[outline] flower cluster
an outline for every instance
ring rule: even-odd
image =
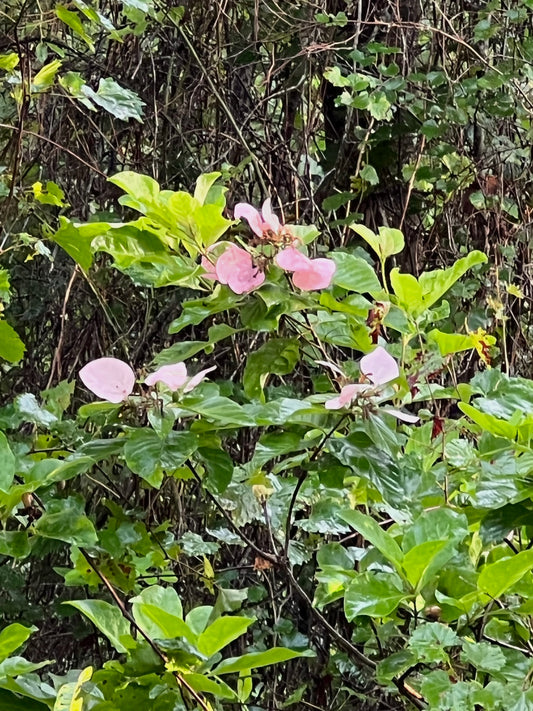
[[[81,369],[79,373],[80,378],[86,387],[97,396],[112,403],[118,403],[127,399],[132,392],[135,384],[135,373],[128,364],[117,358],[103,357],[90,362]],[[186,366],[182,361],[175,364],[164,366],[147,376],[144,382],[149,386],[153,386],[160,382],[164,384],[172,391],[181,390],[185,393],[189,392],[195,388],[215,366],[203,370],[191,377],[188,376]]]
[[[291,273],[294,286],[304,291],[320,290],[329,287],[337,266],[333,261],[325,258],[311,259],[297,249],[298,240],[291,233],[289,228],[281,224],[277,216],[273,213],[270,199],[266,199],[260,212],[248,203],[239,203],[235,206],[234,213],[235,218],[244,218],[260,241],[277,247],[284,246],[277,254],[274,261],[281,268]],[[266,277],[263,269],[253,261],[252,256],[247,250],[227,242],[226,247],[218,257],[214,258],[212,252],[218,245],[214,245],[208,250],[211,254],[202,258],[202,265],[206,272],[203,277],[217,280],[222,284],[227,284],[234,293],[240,294],[247,293],[262,285]]]
[[[362,378],[362,382],[344,385],[341,389],[339,396],[328,400],[325,404],[326,409],[333,410],[349,408],[358,397],[365,397],[375,404],[390,399],[391,395],[386,393],[387,386],[399,377],[399,367],[395,360],[382,346],[378,346],[370,353],[362,357],[359,364]],[[405,422],[413,423],[418,422],[419,417],[391,408],[385,408],[384,411]],[[342,371],[335,365],[321,361],[317,361],[322,365],[326,365],[344,377]]]

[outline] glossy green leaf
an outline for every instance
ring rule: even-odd
[[[473,251],[466,256],[456,261],[453,266],[447,269],[421,273],[418,280],[407,274],[401,274],[397,268],[393,269],[390,274],[390,280],[394,291],[404,309],[414,318],[418,317],[441,299],[452,286],[472,267],[487,262],[487,256],[478,251]]]
[[[254,652],[242,655],[243,656],[225,659],[213,669],[211,670],[211,674],[216,675],[247,671],[253,669],[283,662],[302,656],[315,656],[310,652],[299,652],[289,649],[281,647],[276,647],[264,652]]]
[[[382,263],[389,257],[402,251],[405,245],[404,237],[401,231],[397,229],[386,227],[380,227],[377,236],[374,232],[364,225],[353,224],[349,226],[365,240],[376,253]],[[360,175],[364,178],[364,174]]]
[[[362,258],[345,252],[334,251],[328,255],[335,263],[337,268],[333,278],[333,284],[353,292],[360,293],[379,293],[382,289],[381,285],[371,265]]]
[[[78,675],[76,680],[64,684],[59,688],[53,711],[83,711],[84,702],[81,693],[82,685],[91,679],[93,671],[93,667],[85,667]]]
[[[194,644],[196,643],[196,636],[182,619],[183,613],[181,603],[175,589],[168,587],[152,586],[144,589],[138,596],[131,599],[133,616],[138,625],[152,638],[161,639],[172,639],[184,637]]]
[[[246,395],[250,398],[260,398],[269,374],[284,375],[292,372],[299,358],[299,344],[297,339],[283,338],[276,338],[268,341],[256,351],[248,355],[243,376],[243,384]]]
[[[128,621],[124,617],[118,607],[102,600],[70,600],[61,604],[72,606],[90,620],[107,638],[115,649],[120,653],[126,653],[128,649],[135,645],[130,633],[130,626]]]
[[[220,680],[215,681],[203,674],[191,673],[187,672],[182,674],[182,676],[193,689],[198,692],[211,694],[216,698],[231,700],[235,702],[237,701],[237,696],[233,690],[224,682]]]
[[[221,448],[205,447],[199,447],[198,452],[207,473],[207,479],[216,493],[223,493],[227,488],[231,482],[234,469],[233,461],[229,455]]]
[[[0,491],[8,492],[13,480],[15,473],[15,458],[10,448],[9,443],[4,433],[0,431]]]
[[[254,622],[254,618],[222,616],[218,618],[202,632],[197,641],[197,648],[209,658],[236,639],[244,634],[249,626]]]
[[[0,555],[9,556],[15,558],[24,558],[28,556],[31,550],[28,531],[8,531],[4,530],[0,532]]]
[[[16,650],[30,637],[32,633],[37,631],[37,627],[27,627],[19,623],[14,623],[3,628],[0,632],[0,661],[4,660],[12,654]]]
[[[478,590],[489,595],[492,599],[497,599],[518,582],[530,571],[533,569],[533,550],[525,550],[515,555],[484,566],[478,578]]]
[[[144,102],[139,97],[136,93],[119,85],[113,78],[100,78],[98,89],[96,92],[89,86],[86,83],[81,89],[87,98],[102,108],[114,117],[123,121],[133,118],[142,124],[142,118]]]
[[[400,603],[409,596],[400,588],[397,576],[389,573],[367,572],[356,576],[348,586],[344,595],[344,610],[347,618],[350,622],[356,617],[362,615],[379,618],[388,616],[396,610]]]
[[[93,524],[83,511],[83,507],[79,501],[70,496],[68,499],[51,501],[42,517],[35,523],[35,532],[42,537],[60,540],[73,545],[91,547],[97,543],[97,535]]]
[[[428,579],[432,575],[452,557],[454,550],[447,540],[436,541],[430,540],[419,544],[410,549],[404,556],[402,564],[407,578],[409,582],[415,589],[419,590]]]
[[[165,437],[161,438],[151,429],[139,428],[129,433],[124,448],[124,454],[128,465],[132,471],[140,476],[151,485],[157,488],[161,485],[165,473],[169,475],[184,463],[195,450],[197,446],[197,437],[193,433],[172,431]]]
[[[396,567],[398,571],[402,571],[402,565],[403,555],[400,548],[392,536],[382,529],[374,519],[358,511],[352,510],[346,510],[340,512],[339,516],[357,531],[367,540],[381,552],[384,557]]]
[[[12,362],[17,362],[22,359],[23,356],[26,349],[22,341],[16,332],[6,320],[0,318],[0,358]]]

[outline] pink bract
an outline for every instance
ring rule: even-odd
[[[201,261],[201,265],[204,269],[206,273],[201,276],[207,279],[216,280],[217,278],[216,272],[215,265],[208,257],[202,255]]]
[[[237,294],[241,294],[249,292],[258,287],[265,281],[265,275],[253,263],[251,255],[245,250],[235,245],[231,244],[216,261],[215,267],[216,277],[222,284],[226,284]]]
[[[203,370],[192,377],[188,377],[186,366],[182,361],[174,364],[163,366],[145,378],[145,383],[150,386],[154,386],[156,383],[161,382],[167,386],[172,392],[182,388],[185,393],[192,391],[205,378],[206,374],[216,369],[216,365]]]
[[[271,231],[275,233],[279,232],[281,228],[281,224],[279,220],[272,210],[270,197],[263,204],[261,212],[248,203],[238,203],[234,209],[234,216],[237,220],[243,218],[247,220],[253,232],[261,238],[265,232]]]
[[[325,409],[335,410],[350,406],[353,400],[368,387],[360,384],[350,384],[343,387],[338,397],[328,400],[325,404]]]
[[[287,247],[279,252],[275,257],[275,261],[279,267],[287,271],[293,272],[298,270],[302,270],[308,269],[311,260],[294,247]]]
[[[80,378],[86,387],[98,397],[113,403],[118,403],[124,401],[131,393],[135,384],[135,375],[130,366],[121,360],[115,358],[105,357],[91,361],[82,368],[79,373]]]
[[[293,275],[293,281],[294,285],[302,290],[308,291],[324,289],[330,286],[334,274],[336,270],[336,265],[332,260],[324,258],[310,260],[309,268],[295,271]]]
[[[205,379],[206,374],[216,369],[216,366],[212,366],[212,367],[199,371],[196,375],[190,378],[184,389],[185,394],[186,393],[191,391]]]
[[[187,382],[188,378],[185,363],[179,362],[175,364],[163,366],[146,377],[145,382],[147,385],[152,386],[159,382],[164,383],[170,390],[176,390],[184,386]]]
[[[324,258],[311,259],[303,254],[294,247],[288,247],[278,253],[275,259],[276,263],[283,269],[287,271],[293,272],[293,282],[296,287],[306,291],[319,290],[329,287],[336,269],[336,265],[332,260]]]
[[[378,346],[375,350],[361,358],[360,363],[360,371],[375,385],[383,385],[395,379],[399,376],[399,368],[394,358],[382,347]]]

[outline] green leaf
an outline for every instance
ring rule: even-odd
[[[7,439],[4,433],[0,431],[0,491],[7,493],[13,481],[15,473],[15,458],[11,450]]]
[[[390,281],[395,293],[406,312],[415,319],[441,299],[448,290],[472,267],[487,262],[487,256],[479,251],[473,251],[466,256],[456,261],[452,267],[444,270],[437,270],[422,273],[417,281],[412,275],[401,274],[397,268],[393,269],[390,274]]]
[[[0,633],[0,661],[4,660],[8,657],[24,643],[30,636],[33,632],[37,631],[37,627],[27,627],[18,623],[13,623],[4,628]]]
[[[408,645],[417,655],[418,660],[425,663],[440,662],[445,662],[449,659],[445,650],[446,648],[459,645],[461,641],[450,627],[437,622],[423,623],[413,631],[409,640]]]
[[[405,245],[404,237],[401,231],[397,229],[386,227],[380,227],[377,236],[374,232],[364,225],[353,224],[349,226],[365,240],[376,253],[380,261],[383,262],[389,257],[402,251]]]
[[[525,550],[511,557],[497,561],[491,564],[485,565],[479,576],[477,585],[479,591],[488,594],[492,599],[497,599],[510,588],[522,579],[527,573],[533,569],[533,550]]]
[[[485,642],[477,643],[465,641],[463,644],[463,650],[461,654],[461,661],[471,664],[479,671],[494,672],[500,671],[506,664],[506,659],[501,649],[495,646]]]
[[[29,539],[29,535],[27,531],[0,531],[0,555],[4,555],[16,558],[25,558],[30,554],[31,550]]]
[[[297,339],[287,338],[271,339],[256,351],[248,355],[243,376],[243,384],[246,395],[251,399],[262,397],[262,392],[269,374],[284,375],[291,373],[299,359],[299,344]]]
[[[124,454],[127,464],[133,472],[140,476],[151,485],[157,488],[162,484],[164,474],[171,474],[182,465],[197,448],[197,438],[195,434],[188,432],[181,432],[171,431],[167,436],[162,438],[153,430],[145,428],[138,428],[128,433],[128,437],[124,447]]]
[[[109,223],[91,223],[84,225],[75,225],[64,217],[59,218],[60,225],[59,229],[52,235],[52,239],[64,249],[70,257],[86,271],[91,267],[93,259],[93,251],[91,247],[93,239],[98,236],[106,233],[109,228]]]
[[[14,329],[4,319],[0,319],[0,358],[12,362],[17,362],[22,359],[26,348]]]
[[[72,606],[80,612],[92,622],[107,638],[115,649],[120,653],[126,653],[134,644],[133,640],[130,633],[130,625],[118,608],[102,600],[80,600],[76,601],[66,601],[61,604]]]
[[[447,540],[435,541],[425,541],[415,546],[404,555],[403,562],[403,566],[408,580],[412,587],[417,590],[421,589],[427,580],[437,569],[442,567],[454,554],[454,550]]]
[[[16,52],[9,53],[0,55],[0,69],[8,72],[12,72],[19,63],[20,59]]]
[[[3,677],[16,677],[22,675],[29,674],[42,668],[52,663],[52,660],[46,660],[43,662],[33,663],[20,656],[11,656],[0,663],[0,679]]]
[[[281,647],[275,647],[267,651],[250,653],[237,657],[229,658],[222,661],[218,666],[211,670],[211,674],[216,675],[246,671],[253,669],[283,662],[298,657],[306,656],[307,657],[315,655],[311,652],[299,652]]]
[[[470,334],[445,333],[435,329],[434,329],[427,334],[428,341],[436,343],[439,349],[440,355],[444,357],[450,354],[458,353],[475,347],[475,344]]]
[[[58,418],[52,413],[39,405],[36,397],[31,393],[24,393],[15,399],[14,404],[16,411],[27,421],[45,428],[47,428],[58,421]]]
[[[333,278],[333,284],[347,290],[359,293],[379,293],[382,289],[381,285],[371,265],[362,258],[353,255],[346,252],[334,251],[328,255],[335,263],[337,268]]]
[[[135,92],[120,86],[113,78],[100,78],[98,89],[96,92],[86,84],[81,87],[81,90],[87,98],[105,110],[114,117],[120,120],[126,121],[132,118],[142,124],[142,116],[144,103]]]
[[[202,674],[183,672],[181,674],[194,690],[198,692],[211,694],[217,698],[232,700],[236,702],[238,698],[235,692],[225,683],[220,680],[215,681]]]
[[[84,703],[81,694],[81,690],[84,683],[90,681],[93,671],[93,667],[87,667],[79,673],[75,681],[64,683],[59,689],[54,706],[53,711],[82,711]]]
[[[138,625],[152,638],[163,639],[173,639],[183,637],[189,640],[192,644],[196,644],[196,636],[182,619],[183,615],[181,602],[175,590],[169,587],[152,586],[145,589],[137,596],[131,599],[133,616]]]
[[[223,493],[231,482],[234,469],[233,460],[222,448],[200,447],[198,453],[204,465],[207,472],[207,480],[213,487],[216,493]]]
[[[396,575],[383,572],[366,572],[358,576],[349,583],[344,595],[344,609],[347,620],[351,621],[356,617],[362,615],[379,618],[388,616],[395,611],[400,603],[408,597],[406,593],[398,587],[398,579]]]
[[[36,75],[32,77],[32,89],[38,92],[50,87],[53,83],[58,70],[61,66],[62,62],[56,59],[43,66]]]
[[[216,181],[221,176],[221,172],[214,172],[200,175],[196,182],[196,185],[194,193],[194,197],[200,205],[204,205],[208,196],[210,190]]]
[[[244,634],[249,626],[254,622],[254,618],[223,616],[215,620],[199,637],[197,642],[197,646],[200,651],[208,657],[212,656],[236,639]]]
[[[379,550],[386,559],[394,565],[399,572],[402,572],[402,568],[403,554],[393,537],[381,528],[373,518],[353,509],[339,512],[340,517],[361,534],[367,540]]]
[[[361,179],[370,185],[374,186],[379,184],[379,177],[374,167],[367,164],[361,170],[359,174]]]
[[[96,544],[98,538],[93,524],[83,512],[83,504],[72,497],[62,500],[52,500],[43,516],[35,523],[35,532],[42,537],[60,540],[74,545],[90,547]]]
[[[8,711],[50,711],[50,705],[38,701],[27,697],[21,698],[18,693],[16,693],[0,689],[0,707]]]
[[[55,6],[55,11],[58,18],[74,31],[74,33],[81,37],[88,46],[91,51],[94,51],[94,44],[92,38],[87,34],[78,14],[75,12],[69,10],[65,7],[59,4]]]
[[[518,426],[494,416],[480,411],[468,403],[460,402],[458,404],[459,409],[483,429],[497,436],[512,440],[517,439],[518,430]]]

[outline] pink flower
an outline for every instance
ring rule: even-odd
[[[172,392],[181,389],[186,393],[194,389],[205,378],[206,374],[216,369],[216,365],[203,370],[192,377],[188,376],[185,363],[179,361],[179,363],[163,366],[146,377],[145,382],[148,386],[153,386],[160,382],[164,383]]]
[[[212,280],[216,280],[217,278],[216,272],[215,265],[208,257],[202,255],[201,261],[201,265],[204,269],[206,273],[201,275],[205,278]]]
[[[319,290],[329,287],[336,269],[336,265],[332,260],[324,258],[310,259],[294,247],[289,247],[279,252],[275,259],[276,263],[283,269],[287,271],[293,272],[293,281],[294,285],[304,291]]]
[[[251,254],[245,250],[231,243],[217,260],[214,266],[214,272],[217,279],[223,284],[227,284],[234,293],[239,294],[247,293],[260,286],[265,281],[265,274],[254,265]]]
[[[234,216],[237,220],[243,218],[247,220],[253,232],[259,237],[263,237],[265,233],[273,232],[274,234],[278,234],[282,227],[280,222],[276,215],[272,211],[270,198],[263,203],[261,212],[248,203],[238,203],[234,209]]]
[[[79,373],[80,378],[86,387],[98,397],[113,403],[118,403],[126,400],[131,393],[135,383],[135,374],[129,365],[119,359],[113,358],[105,357],[91,361],[82,368]]]
[[[152,386],[159,382],[163,383],[172,391],[178,390],[186,384],[188,380],[186,365],[182,361],[175,364],[163,366],[145,378],[145,385]]]
[[[353,401],[358,395],[367,390],[369,386],[364,384],[349,384],[342,388],[339,397],[328,400],[325,404],[325,408],[332,410],[341,409],[350,406]]]
[[[381,393],[380,386],[385,386],[399,376],[399,366],[393,358],[383,347],[379,346],[370,353],[362,357],[360,361],[360,372],[370,382],[344,385],[338,397],[326,401],[325,408],[331,410],[336,410],[349,407],[358,396],[363,395],[368,398],[368,402],[378,403],[390,399],[390,395]],[[405,422],[414,423],[419,421],[419,417],[391,408],[383,408],[383,411]],[[318,363],[326,366],[345,377],[341,370],[336,366],[326,361],[316,361]]]
[[[375,385],[383,385],[395,379],[399,376],[399,367],[394,359],[382,346],[378,346],[370,353],[362,357],[360,361],[360,370],[363,375]]]

